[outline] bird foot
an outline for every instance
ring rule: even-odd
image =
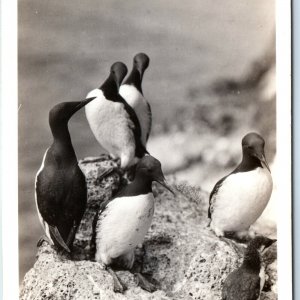
[[[157,283],[153,283],[154,279],[152,277],[151,280],[153,282],[150,282],[150,279],[146,279],[145,275],[143,275],[140,273],[136,273],[135,276],[135,280],[138,286],[139,286],[143,289],[151,293],[156,291],[158,288]]]
[[[44,242],[45,242],[50,245],[52,244],[49,239],[46,235],[42,235],[38,241],[37,244],[38,249],[40,247],[41,247]]]
[[[127,290],[127,288],[125,284],[120,280],[116,274],[111,268],[107,268],[107,270],[111,275],[113,277],[114,287],[114,292],[117,293],[122,293]]]
[[[102,181],[105,177],[109,175],[115,170],[117,169],[114,167],[110,167],[106,169],[98,169],[97,171],[97,175],[96,177],[98,181]]]

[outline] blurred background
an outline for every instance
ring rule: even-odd
[[[276,173],[275,26],[275,0],[227,1],[194,0],[189,2],[176,0],[128,1],[108,0],[94,1],[64,0],[57,1],[19,0],[19,190],[19,225],[20,281],[35,261],[36,243],[43,232],[38,220],[34,198],[34,183],[35,175],[40,166],[44,152],[53,141],[48,124],[48,112],[56,103],[64,101],[80,101],[92,89],[100,86],[108,75],[110,66],[114,61],[123,61],[131,69],[133,56],[139,52],[146,52],[150,58],[150,66],[144,75],[143,90],[152,107],[153,117],[153,127],[148,146],[149,152],[161,161],[165,173],[171,176],[210,191],[217,180],[233,169],[241,158],[241,139],[248,131],[256,131],[262,134],[266,141],[266,153],[274,177]],[[82,109],[73,117],[69,124],[73,145],[79,159],[88,156],[96,156],[102,152],[90,131]],[[257,224],[258,230],[265,230],[269,233],[276,234],[276,203],[273,196],[271,203]]]

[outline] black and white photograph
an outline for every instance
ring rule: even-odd
[[[286,293],[280,293],[280,283],[290,279],[291,247],[291,190],[290,183],[291,157],[282,155],[291,148],[289,108],[291,100],[288,88],[279,92],[278,74],[282,64],[278,48],[278,37],[282,39],[275,0],[179,1],[114,0],[58,1],[18,0],[18,239],[19,300],[58,299],[84,299],[223,300],[289,300],[290,286],[286,286]]]

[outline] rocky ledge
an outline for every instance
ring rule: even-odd
[[[186,299],[212,300],[221,299],[221,290],[223,282],[229,273],[240,265],[245,247],[238,243],[235,250],[225,242],[217,238],[207,227],[208,194],[199,188],[189,186],[168,178],[176,193],[175,197],[162,187],[154,184],[154,192],[156,200],[155,214],[150,230],[145,238],[143,251],[137,247],[136,254],[136,263],[143,261],[143,272],[152,276],[159,284],[159,290],[151,294],[138,287],[133,274],[128,271],[117,271],[117,275],[128,288],[124,294],[114,293],[112,276],[106,271],[102,270],[99,264],[93,261],[92,226],[94,217],[100,203],[108,198],[112,197],[126,182],[126,178],[117,170],[100,182],[98,177],[108,166],[117,166],[106,156],[102,156],[96,159],[87,158],[79,163],[86,176],[88,187],[88,207],[76,236],[74,255],[72,259],[56,253],[54,249],[45,242],[38,249],[37,260],[31,270],[27,273],[21,286],[20,299],[110,299]],[[276,243],[266,252],[264,259],[268,265],[266,283],[260,300],[277,299],[276,289],[277,275]]]

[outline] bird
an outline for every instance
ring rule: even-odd
[[[222,290],[222,300],[259,300],[261,291],[263,289],[265,281],[265,267],[262,261],[261,256],[264,250],[271,246],[277,239],[270,239],[266,237],[262,236],[257,236],[249,243],[244,255],[243,263],[239,268],[230,273],[224,282]]]
[[[264,151],[265,141],[260,135],[254,132],[250,132],[243,137],[242,142],[242,161],[231,173],[218,181],[210,194],[209,200],[208,217],[210,221],[209,225],[218,237],[222,237],[228,234],[234,235],[241,240],[247,238],[252,235],[249,231],[250,226],[255,222],[262,213],[269,201],[272,191],[273,183],[269,166],[266,159]]]
[[[68,122],[72,115],[88,103],[95,99],[95,96],[82,101],[72,102],[63,102],[56,105],[49,111],[49,123],[53,137],[53,142],[44,155],[41,166],[36,175],[35,182],[35,200],[39,218],[48,239],[52,245],[54,245],[60,250],[71,253],[76,232],[85,210],[87,199],[87,190],[85,177],[78,165],[77,158],[72,143],[68,127]]]
[[[130,270],[133,266],[135,258],[134,251],[137,245],[141,244],[151,224],[154,212],[154,196],[152,190],[152,182],[156,181],[174,194],[174,191],[167,184],[161,168],[161,163],[154,157],[147,155],[142,158],[138,163],[136,167],[136,175],[133,181],[122,189],[115,197],[102,203],[99,210],[95,230],[95,241],[96,247],[95,260],[102,265],[103,269],[117,264],[121,268]],[[146,279],[141,273],[135,274],[141,287],[151,292],[155,290],[155,286]],[[115,287],[120,287],[120,283],[118,283],[118,279],[113,275],[115,282]],[[115,288],[115,291],[122,291],[122,289]]]
[[[140,123],[141,129],[141,139],[144,146],[145,146],[149,138],[151,130],[152,120],[152,116],[151,107],[149,103],[146,99],[143,94],[142,85],[143,76],[146,69],[148,68],[150,60],[146,54],[142,53],[139,53],[134,56],[133,63],[132,71],[128,77],[120,87],[119,93],[134,110],[137,116]]]
[[[148,152],[141,141],[141,127],[135,112],[131,106],[123,99],[119,93],[119,88],[122,81],[127,73],[127,68],[125,64],[121,62],[115,62],[111,67],[109,76],[99,88],[95,89],[88,93],[87,97],[95,97],[97,98],[85,107],[86,118],[93,133],[99,144],[106,150],[107,150],[114,159],[120,159],[120,167],[125,170],[134,165]]]

